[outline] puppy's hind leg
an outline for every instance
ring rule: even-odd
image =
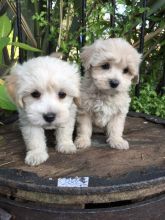
[[[90,116],[86,113],[82,114],[81,113],[78,117],[78,124],[77,133],[77,137],[75,141],[75,144],[77,148],[85,148],[90,147],[91,143],[92,127],[92,121]]]
[[[129,145],[127,141],[123,139],[122,135],[123,133],[125,121],[126,115],[122,114],[118,114],[113,117],[112,117],[107,126],[107,133],[108,137],[107,141],[110,145],[112,148],[121,149],[129,149]]]
[[[45,136],[44,131],[42,128],[32,126],[28,125],[29,126],[25,126],[21,127],[22,134],[26,145],[27,151],[25,159],[25,163],[32,166],[38,165],[46,161],[48,158],[49,157],[47,151]]]

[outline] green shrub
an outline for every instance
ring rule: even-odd
[[[154,115],[164,118],[165,118],[165,95],[161,96],[156,94],[158,93],[155,92],[155,86],[154,88],[153,84],[145,83],[141,88],[139,97],[134,96],[133,91],[133,89],[131,93],[132,98],[131,105],[131,110],[138,112],[142,112],[147,114]]]
[[[17,42],[12,42],[17,40],[17,35],[14,41],[9,35],[15,26],[17,13],[10,10],[15,6],[14,1],[6,1],[8,6],[6,10],[6,15],[0,18],[0,66],[4,65],[8,66],[15,62],[15,57],[10,56],[7,60],[3,54],[4,46],[11,55],[7,45],[12,45],[12,48],[20,47],[24,49],[28,50],[27,58],[35,56],[48,54],[51,52],[62,52],[64,58],[80,64],[79,54],[83,43],[87,45],[91,43],[98,38],[107,38],[112,37],[114,33],[116,37],[123,37],[132,44],[135,48],[139,48],[140,31],[142,19],[141,17],[143,12],[146,12],[146,19],[143,56],[143,60],[140,73],[141,73],[142,85],[139,99],[134,96],[134,90],[132,90],[132,95],[131,109],[135,111],[165,117],[165,96],[160,96],[156,94],[155,89],[159,84],[162,91],[165,68],[164,59],[165,61],[165,40],[164,36],[165,24],[165,2],[161,0],[155,1],[147,1],[147,7],[143,8],[140,0],[136,1],[116,0],[115,15],[115,24],[112,28],[110,18],[114,13],[114,9],[111,1],[105,0],[86,0],[86,10],[85,27],[82,26],[83,13],[82,12],[82,0],[77,1],[73,0],[64,1],[62,0],[52,0],[52,7],[50,11],[50,20],[48,15],[47,0],[40,1],[36,0],[20,0],[23,18],[21,22],[26,44],[21,44]],[[0,98],[0,108],[7,109],[12,107],[4,102],[4,85],[1,85]],[[27,44],[42,50],[37,55],[35,49],[27,46]],[[87,42],[82,42],[83,34]],[[5,0],[0,1],[5,3]]]
[[[2,16],[0,16],[0,68],[3,64],[3,49],[9,45],[13,45],[14,47],[18,47],[23,49],[26,50],[36,52],[40,52],[42,51],[38,49],[30,46],[24,43],[20,43],[16,41],[17,42],[12,42],[12,41],[9,36],[12,30],[12,27],[11,22],[7,15],[5,14]],[[8,110],[10,111],[14,111],[16,110],[16,106],[12,103],[7,93],[4,83],[2,79],[0,79],[0,109]]]

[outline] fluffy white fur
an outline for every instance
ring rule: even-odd
[[[106,127],[107,135],[107,141],[112,148],[121,149],[128,149],[130,144],[122,137],[126,115],[129,108],[130,98],[128,93],[132,82],[138,82],[138,77],[139,65],[141,61],[141,55],[127,42],[123,39],[119,38],[111,38],[106,40],[99,39],[89,46],[84,47],[81,54],[81,58],[85,71],[85,76],[82,83],[81,94],[81,104],[78,115],[78,134],[75,143],[78,148],[86,148],[91,145],[92,125],[93,124],[100,127]],[[119,82],[118,86],[114,88],[110,85],[112,81]]]
[[[37,165],[42,163],[48,159],[47,147],[44,133],[44,129],[56,129],[56,137],[57,145],[56,147],[59,152],[66,153],[75,153],[76,148],[72,140],[72,135],[74,127],[77,107],[74,102],[79,96],[79,86],[80,76],[76,66],[50,56],[42,57],[35,58],[23,63],[22,65],[19,64],[12,68],[11,75],[7,77],[6,83],[7,89],[10,95],[16,104],[19,110],[20,126],[24,140],[26,144],[27,152],[25,160],[25,163],[31,165]],[[44,114],[52,113],[56,116],[53,121],[49,122],[44,119]],[[40,93],[40,97],[32,97],[35,95],[36,91]],[[67,95],[64,97],[60,98],[61,93]]]

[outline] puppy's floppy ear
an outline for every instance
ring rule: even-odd
[[[15,103],[16,101],[16,83],[17,79],[16,75],[10,75],[6,77],[5,81],[5,85],[7,89],[7,91],[10,96]]]
[[[139,73],[136,75],[135,75],[132,81],[134,84],[138,84],[139,82]]]
[[[17,83],[18,77],[16,73],[17,73],[17,69],[18,69],[20,65],[18,63],[15,68],[14,66],[11,70],[11,74],[10,75],[6,77],[5,81],[5,85],[8,93],[11,98],[16,105],[22,108],[23,106],[23,104],[22,97],[19,97],[17,93]]]
[[[80,96],[81,98],[80,93],[80,82],[77,83],[77,88],[75,88],[73,95],[73,101],[76,105],[78,107],[82,106],[81,105],[81,100]]]
[[[139,67],[142,60],[142,54],[138,53],[137,54],[137,55],[135,59],[135,63],[136,67],[135,69],[134,78],[133,77],[132,81],[134,84],[138,84],[139,82]]]
[[[74,97],[73,100],[76,105],[76,106],[80,108],[81,104],[81,98],[79,97]]]
[[[91,46],[86,46],[82,48],[82,53],[81,51],[80,56],[82,63],[86,70],[88,70],[90,67],[90,63],[93,51],[94,50],[93,45],[89,45]]]

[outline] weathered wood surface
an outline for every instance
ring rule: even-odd
[[[79,150],[75,155],[67,155],[56,152],[51,132],[48,135],[48,142],[50,158],[45,163],[35,167],[30,167],[24,164],[25,150],[25,146],[17,123],[0,127],[0,195],[22,201],[29,201],[37,203],[51,204],[55,207],[61,207],[84,208],[88,204],[105,203],[129,201],[133,202],[151,197],[165,192],[165,134],[164,125],[156,124],[146,121],[144,119],[128,117],[125,130],[125,137],[130,143],[130,149],[126,151],[111,149],[105,142],[106,138],[103,132],[97,131],[92,138],[93,142],[91,148],[84,150]],[[75,177],[78,176],[85,176],[90,177],[88,187],[57,187],[58,178],[69,176]]]
[[[48,149],[50,157],[45,163],[35,167],[31,167],[24,164],[25,152],[25,146],[20,132],[18,128],[18,124],[16,123],[0,127],[0,168],[14,168],[35,173],[40,176],[45,177],[55,178],[67,176],[87,176],[110,177],[117,177],[140,169],[143,172],[149,168],[154,167],[164,167],[165,163],[165,127],[162,125],[152,123],[144,120],[144,119],[128,117],[127,119],[124,136],[130,143],[130,148],[128,151],[111,149],[106,143],[106,138],[104,133],[98,133],[93,135],[93,142],[91,148],[84,150],[78,150],[76,154],[70,155],[62,154],[55,151],[54,145],[52,136],[49,141],[49,149]],[[48,135],[50,138],[51,134]]]

